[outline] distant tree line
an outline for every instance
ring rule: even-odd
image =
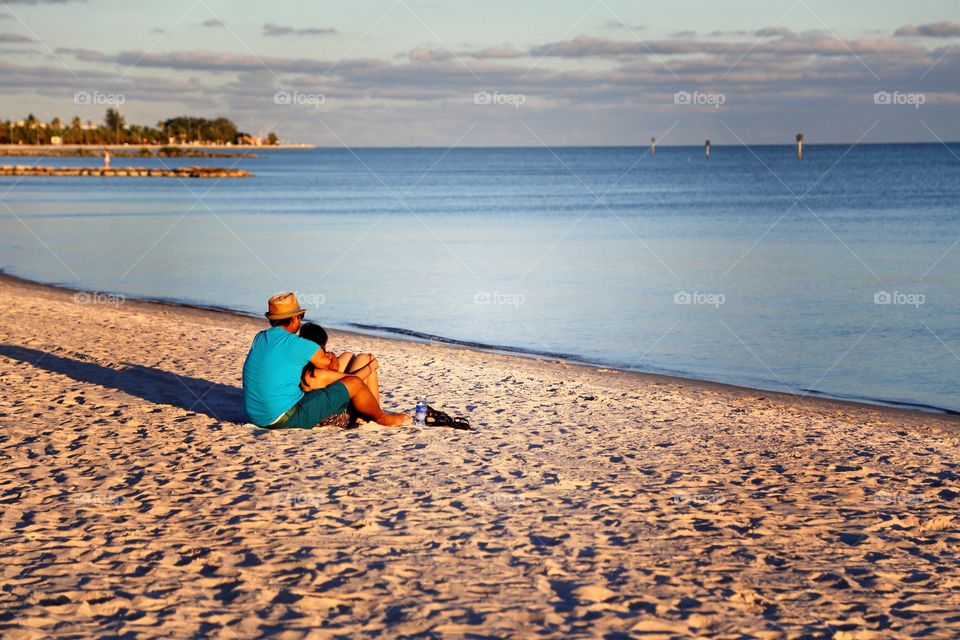
[[[241,131],[230,119],[222,118],[211,119],[181,116],[160,122],[154,127],[127,124],[122,114],[114,108],[108,108],[102,124],[85,123],[78,117],[74,117],[67,125],[56,116],[49,123],[43,122],[30,113],[25,119],[0,121],[0,144],[32,144],[41,145],[59,143],[68,145],[83,144],[90,145],[129,144],[134,145],[199,143],[204,144],[231,144],[235,145],[254,144],[276,145],[280,141],[272,131],[263,141]]]

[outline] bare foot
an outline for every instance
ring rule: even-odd
[[[383,413],[374,420],[379,424],[385,426],[404,426],[412,423],[412,417],[406,414],[400,413],[397,414]]]

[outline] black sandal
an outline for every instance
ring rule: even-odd
[[[455,417],[451,420],[453,420],[452,428],[460,430],[472,430],[469,422],[466,418],[460,417]]]
[[[438,427],[447,427],[462,430],[470,430],[471,428],[468,420],[460,417],[453,418],[444,412],[428,406],[426,416],[424,422],[425,426]]]

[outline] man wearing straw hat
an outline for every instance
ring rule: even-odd
[[[268,428],[312,428],[329,416],[342,412],[350,405],[359,413],[369,417],[381,425],[398,426],[411,422],[408,415],[385,413],[363,379],[377,369],[378,363],[374,358],[360,370],[342,374],[339,379],[321,389],[304,393],[299,386],[303,367],[310,363],[320,369],[327,369],[331,364],[332,356],[316,344],[297,335],[305,310],[301,308],[295,294],[287,292],[269,298],[266,316],[271,326],[255,336],[243,368],[244,403],[249,417],[256,426]]]

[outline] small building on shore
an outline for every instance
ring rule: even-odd
[[[263,146],[263,139],[258,136],[248,135],[244,135],[238,139],[238,144],[242,145],[257,146]]]

